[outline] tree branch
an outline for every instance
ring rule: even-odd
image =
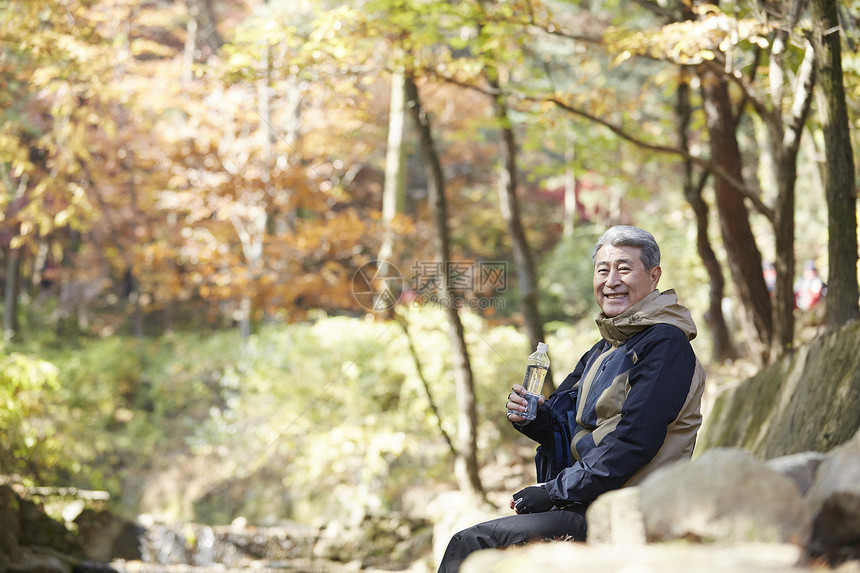
[[[792,133],[794,142],[798,142],[811,108],[817,72],[816,68],[814,47],[811,42],[807,40],[804,58],[796,76],[796,88],[791,109],[791,115],[788,122],[789,131]]]
[[[521,101],[527,101],[535,103],[551,103],[563,110],[605,127],[622,139],[643,149],[657,153],[677,155],[690,161],[711,172],[714,176],[722,178],[738,190],[745,198],[749,199],[756,210],[770,221],[774,220],[773,210],[762,202],[760,189],[752,188],[742,181],[737,180],[712,161],[690,153],[677,147],[650,143],[631,134],[623,127],[615,124],[579,108],[573,106],[554,95],[543,97],[530,96],[520,93],[509,94]],[[432,75],[436,79],[490,96],[498,96],[502,94],[503,90],[486,86],[481,86],[433,71]]]
[[[409,351],[414,363],[417,375],[421,382],[427,398],[430,409],[437,421],[439,430],[447,444],[453,456],[457,456],[457,449],[451,437],[442,425],[442,418],[431,391],[430,386],[421,364],[414,340],[410,332],[407,319],[403,316],[395,312],[393,316],[394,321],[401,327],[406,337]]]
[[[774,220],[773,210],[762,202],[760,198],[760,192],[751,188],[742,181],[737,180],[722,168],[711,161],[674,146],[668,146],[649,143],[629,133],[622,127],[566,103],[554,96],[543,100],[535,98],[523,98],[533,101],[549,101],[568,112],[579,116],[605,127],[621,138],[643,149],[659,153],[674,154],[693,162],[714,175],[723,179],[737,189],[745,198],[749,199],[756,209],[770,221]]]

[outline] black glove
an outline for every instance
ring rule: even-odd
[[[554,505],[546,489],[542,486],[530,486],[519,491],[513,495],[515,502],[515,508],[519,514],[538,513],[549,511]]]

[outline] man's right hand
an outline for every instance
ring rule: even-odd
[[[507,413],[507,417],[509,421],[517,423],[527,420],[519,414],[526,411],[528,403],[524,396],[527,391],[521,384],[515,384],[512,388],[512,392],[508,395],[508,400],[506,404]],[[545,400],[542,394],[538,400],[538,404],[543,404]]]

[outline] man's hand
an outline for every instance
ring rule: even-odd
[[[546,489],[540,485],[525,488],[515,493],[510,503],[511,508],[515,510],[517,514],[539,513],[549,511],[554,505]]]
[[[515,384],[512,388],[512,392],[508,395],[508,400],[506,404],[507,413],[507,417],[509,421],[517,423],[526,420],[519,413],[526,411],[528,403],[524,397],[527,391],[521,384]],[[546,401],[542,394],[537,401],[539,405]]]

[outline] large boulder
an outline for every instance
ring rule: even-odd
[[[67,556],[44,547],[21,547],[17,552],[3,573],[75,573],[75,562]],[[110,573],[106,569],[105,573]]]
[[[519,573],[537,571],[544,573],[568,573],[572,571],[593,571],[603,573],[747,573],[797,573],[810,570],[798,565],[802,553],[798,547],[790,545],[737,544],[729,546],[703,545],[684,543],[641,545],[620,549],[615,546],[597,546],[571,542],[545,542],[503,550],[483,550],[470,555],[461,566],[460,573]]]
[[[652,474],[638,486],[603,494],[588,510],[589,543],[630,544],[678,540],[727,543],[743,542],[790,543],[805,546],[809,535],[811,519],[809,511],[799,490],[792,480],[767,466],[764,462],[741,450],[725,448],[708,451],[694,461],[676,463]]]
[[[860,433],[853,440],[831,452],[819,468],[814,482],[807,495],[807,500],[814,517],[811,542],[808,548],[813,556],[823,556],[830,564],[837,564],[849,559],[860,559]]]
[[[5,570],[5,561],[17,550],[19,541],[20,531],[20,522],[18,504],[18,497],[10,486],[4,483],[0,483],[0,571]]]
[[[826,452],[849,440],[860,427],[860,343],[860,321],[855,321],[837,330],[827,334],[804,346],[737,386],[720,394],[716,399],[710,412],[705,417],[696,452],[718,447],[740,447],[764,459],[768,459],[806,451]]]
[[[768,460],[766,464],[768,467],[784,475],[793,481],[802,495],[805,495],[811,487],[815,479],[819,465],[827,457],[826,454],[819,452],[802,452]]]
[[[49,547],[54,550],[67,555],[81,555],[80,547],[75,533],[65,526],[63,522],[51,517],[46,510],[44,505],[38,500],[28,497],[19,497],[20,536],[18,545],[25,546],[34,546]]]
[[[588,527],[587,539],[589,544],[603,544],[623,546],[631,546],[645,544],[647,540],[647,533],[645,527],[645,521],[640,504],[641,492],[640,487],[630,487],[608,492],[602,495],[589,506],[586,514]]]
[[[677,463],[653,474],[641,484],[641,503],[648,541],[663,541],[677,539],[696,539],[704,541],[737,542],[791,543],[805,546],[809,535],[811,519],[808,508],[794,482],[776,471],[767,467],[763,461],[740,449],[720,448],[705,453],[693,461]]]
[[[432,544],[432,555],[435,563],[439,563],[452,536],[458,532],[479,523],[512,514],[510,510],[505,511],[495,507],[485,505],[470,494],[454,490],[445,492],[436,496],[428,505],[427,514],[433,523]]]

